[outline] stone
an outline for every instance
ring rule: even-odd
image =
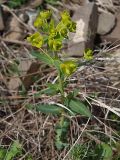
[[[120,43],[120,13],[119,13],[116,18],[116,25],[114,29],[113,28],[112,32],[106,35],[101,37],[103,41],[104,40],[105,40],[111,43],[114,43],[116,45]]]
[[[0,7],[0,31],[4,30],[4,23],[3,18],[3,14],[1,6]]]
[[[83,6],[79,6],[78,8],[73,15],[72,19],[77,23],[76,32],[77,33],[70,33],[69,37],[69,41],[67,47],[67,49],[63,52],[68,53],[68,56],[79,57],[83,56],[84,51],[86,48],[90,48],[92,49],[94,45],[94,39],[96,34],[97,28],[98,16],[97,5],[96,7],[95,3],[89,3]]]
[[[13,91],[14,90],[18,90],[19,87],[22,83],[20,79],[19,79],[17,75],[13,76],[15,77],[11,77],[7,85],[8,89]]]
[[[112,30],[115,26],[115,22],[116,20],[115,15],[114,15],[110,13],[109,13],[105,12],[107,13],[102,12],[99,16],[98,23],[97,33],[101,35],[104,35],[112,31]]]
[[[38,15],[38,11],[37,11],[33,9],[34,10],[30,10],[26,11],[27,16],[28,14],[29,19],[27,24],[30,26],[34,27],[34,25],[33,25],[37,15]]]
[[[25,77],[24,77],[21,79],[24,86],[26,90],[28,90],[30,86],[34,83],[34,81],[33,77],[37,75],[38,75],[39,67],[40,67],[40,63],[31,61],[31,63],[30,61],[28,66],[27,67],[25,63],[27,62],[21,62],[23,63],[21,67],[23,67],[24,71],[25,70],[24,66],[26,66],[26,72]]]
[[[69,4],[67,3],[72,2],[74,4],[84,5],[84,4],[88,2],[88,0],[70,0],[72,1],[67,0],[63,0],[64,3]]]
[[[19,65],[18,68],[20,75],[20,79],[18,75],[15,75],[9,80],[8,85],[8,89],[11,90],[15,90],[17,91],[22,84],[23,84],[26,90],[28,90],[30,86],[34,82],[33,80],[33,76],[37,75],[39,73],[35,73],[38,72],[40,65],[40,63],[32,61],[33,60],[22,60]]]
[[[109,58],[108,62],[106,59],[104,66],[106,75],[108,78],[109,76],[109,81],[114,85],[112,86],[119,88],[120,90],[120,49],[116,49],[113,51],[111,51],[107,53],[107,54]]]
[[[17,21],[15,16],[12,16],[8,22],[8,26],[6,32],[4,36],[4,38],[10,40],[8,39],[15,40],[23,40],[26,36],[25,30],[23,26],[22,24],[21,26],[21,24],[18,20]],[[21,21],[26,22],[26,16],[24,16],[24,13],[20,13],[18,16],[20,20],[23,20]]]

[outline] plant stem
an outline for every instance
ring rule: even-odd
[[[64,122],[64,118],[65,118],[63,114],[60,118],[60,126],[62,127]]]
[[[59,74],[59,84],[61,96],[61,100],[63,104],[65,96],[64,94],[64,91],[63,82],[61,78],[60,73]]]

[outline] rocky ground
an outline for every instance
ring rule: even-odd
[[[29,154],[32,158],[32,160],[62,160],[73,159],[69,158],[71,149],[75,144],[86,143],[93,141],[97,144],[106,140],[106,142],[112,144],[111,140],[116,143],[120,141],[120,71],[120,0],[90,0],[92,1],[84,0],[63,0],[52,3],[48,0],[35,0],[33,1],[29,0],[25,3],[13,8],[10,7],[7,0],[2,0],[0,7],[0,143],[1,147],[9,148],[10,144],[15,140],[19,140],[23,147],[23,155],[15,159],[25,159]],[[69,91],[75,88],[81,89],[79,97],[82,99],[90,99],[91,110],[94,116],[93,120],[88,120],[78,115],[77,117],[70,117],[71,121],[71,125],[68,137],[68,140],[70,144],[69,148],[65,149],[61,151],[57,151],[54,145],[54,127],[57,117],[49,116],[39,113],[32,112],[24,107],[28,103],[46,102],[57,101],[58,97],[57,95],[52,97],[44,96],[36,99],[33,94],[45,88],[45,81],[50,82],[51,83],[55,78],[56,74],[55,70],[47,67],[41,62],[36,61],[30,54],[32,47],[26,40],[27,35],[33,33],[35,30],[33,23],[37,14],[40,9],[49,9],[53,10],[54,19],[58,20],[58,16],[61,11],[65,9],[69,10],[72,18],[77,24],[77,28],[76,33],[69,35],[70,42],[65,42],[65,46],[62,51],[62,55],[67,52],[67,57],[61,57],[68,59],[72,57],[79,59],[81,61],[85,48],[91,48],[94,52],[94,58],[91,63],[81,67],[69,80],[70,84],[68,88]],[[116,152],[115,146],[113,147],[114,155]],[[27,90],[27,94],[23,94],[25,90]]]

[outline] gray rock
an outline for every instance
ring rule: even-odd
[[[68,4],[72,2],[74,4],[83,5],[87,2],[89,1],[87,0],[62,0],[63,3]]]
[[[115,20],[116,18],[114,17],[116,16],[110,13],[103,13],[105,12],[101,13],[99,16],[98,25],[97,33],[101,35],[104,35],[108,33],[114,28],[115,24]]]
[[[70,33],[69,37],[70,41],[68,42],[68,46],[67,50],[64,51],[68,53],[68,56],[80,57],[83,56],[83,55],[85,48],[93,48],[94,40],[96,33],[97,30],[98,16],[97,6],[93,3],[89,3],[83,6],[78,7],[78,8],[75,12],[72,18],[73,18],[73,22],[74,20],[77,24],[77,26],[76,33]]]
[[[114,29],[113,28],[112,32],[104,36],[102,36],[102,40],[105,40],[109,42],[113,43],[113,45],[119,45],[120,43],[120,12],[116,17],[116,25]]]
[[[32,85],[34,81],[33,78],[33,74],[35,77],[35,73],[39,70],[40,64],[40,63],[32,61],[33,60],[24,60],[20,61],[20,63],[18,67],[19,72],[21,76],[21,77],[20,79],[18,75],[14,75],[14,77],[11,77],[9,81],[7,86],[9,90],[15,90],[17,91],[22,84],[23,84],[26,90],[29,89],[30,85]]]

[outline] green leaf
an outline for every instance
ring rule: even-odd
[[[70,145],[67,143],[65,143],[60,140],[59,140],[55,142],[55,145],[58,150],[62,150],[64,147],[68,147]]]
[[[38,98],[43,94],[50,95],[54,95],[58,92],[53,88],[47,88],[43,90],[42,90],[37,93],[34,94],[35,99],[36,98]]]
[[[3,160],[6,154],[6,150],[2,148],[0,148],[0,160]]]
[[[73,97],[75,98],[78,94],[80,90],[76,88],[75,88],[72,93]]]
[[[62,63],[63,62],[58,59],[57,59],[55,60],[54,61],[54,65],[58,72],[61,79],[62,80],[64,80],[64,74],[61,69],[60,66]]]
[[[47,64],[51,66],[52,64],[53,66],[54,61],[50,56],[40,52],[33,51],[32,53],[31,51],[32,56],[33,56],[39,60],[40,60]]]
[[[54,95],[58,93],[59,89],[59,84],[56,83],[54,84],[49,83],[47,84],[48,88],[45,93],[46,94],[50,95]]]
[[[5,157],[5,160],[13,160],[13,159],[16,155],[20,154],[22,150],[22,146],[21,145],[18,141],[14,141],[7,153]]]
[[[56,60],[54,60],[54,65],[58,71],[61,71],[60,66],[60,65],[62,62],[58,59]]]
[[[44,113],[58,114],[60,114],[62,110],[61,108],[55,105],[51,104],[50,105],[48,104],[38,104],[40,105],[35,105],[36,111],[40,111]]]
[[[59,90],[59,84],[55,83],[54,84],[50,83],[47,84],[48,88],[52,88],[56,90]]]
[[[81,114],[88,117],[91,117],[91,113],[88,108],[84,105],[85,104],[80,101],[76,99],[72,99],[71,101],[70,99],[69,106],[69,107],[73,112]]]
[[[112,149],[108,144],[104,143],[101,144],[103,150],[102,157],[103,155],[103,160],[112,160],[112,156],[113,154]]]
[[[55,29],[55,23],[54,19],[51,19],[49,25],[49,30],[51,30]]]
[[[57,90],[56,90],[53,88],[46,88],[48,89],[44,90],[44,94],[49,95],[53,95],[57,94]]]
[[[40,105],[35,105],[36,111],[41,111],[41,112],[49,114],[49,113],[54,114],[59,114],[63,111],[62,110],[59,106],[52,104],[38,104]]]
[[[93,51],[91,49],[87,48],[86,50],[85,48],[84,55],[84,59],[88,60],[92,60],[93,58]]]
[[[55,95],[57,92],[58,91],[54,88],[48,86],[48,88],[42,90],[34,94],[34,95],[35,98],[39,98],[42,94],[51,95]]]

